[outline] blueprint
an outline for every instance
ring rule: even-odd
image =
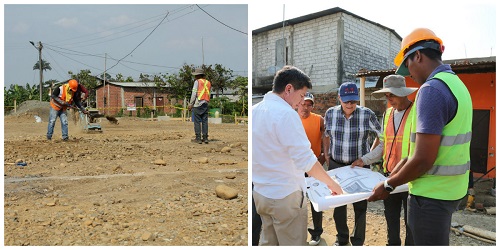
[[[308,189],[307,190],[307,195],[313,206],[316,211],[322,211],[364,200],[371,196],[373,188],[379,183],[387,179],[383,175],[366,168],[345,166],[340,168],[334,169],[326,172],[343,188],[344,194],[333,196],[326,185],[312,177],[307,177],[306,180]],[[391,193],[405,192],[408,191],[408,187],[406,184],[399,186]]]

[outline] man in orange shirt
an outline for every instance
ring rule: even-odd
[[[321,151],[322,145],[322,139],[324,135],[325,128],[324,124],[324,120],[322,116],[311,112],[314,107],[314,97],[311,93],[307,92],[304,97],[304,102],[298,107],[298,111],[307,136],[311,144],[311,148],[321,164],[324,164],[325,160],[324,155]],[[314,227],[313,229],[309,228],[308,230],[311,235],[311,240],[309,241],[309,245],[318,245],[321,239],[321,235],[323,231],[322,224],[322,212],[315,211],[311,203],[312,218]]]

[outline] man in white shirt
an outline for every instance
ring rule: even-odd
[[[276,73],[273,83],[273,90],[265,95],[263,100],[252,107],[252,181],[254,185],[253,195],[257,211],[262,219],[262,230],[260,240],[260,245],[306,245],[307,235],[307,202],[305,198],[306,185],[304,172],[325,183],[334,194],[342,194],[342,189],[326,172],[318,161],[312,150],[298,113],[294,110],[304,101],[305,92],[312,87],[310,78],[298,68],[291,66],[286,66]]]

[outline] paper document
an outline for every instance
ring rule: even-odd
[[[306,180],[308,189],[307,190],[307,195],[313,206],[316,211],[322,211],[364,200],[371,196],[373,188],[379,183],[388,178],[379,173],[366,168],[345,166],[340,168],[334,169],[327,172],[332,178],[339,183],[343,190],[344,194],[333,196],[328,188],[324,183],[317,180],[313,177],[307,177]],[[408,188],[407,183],[398,187],[391,193],[407,192]]]

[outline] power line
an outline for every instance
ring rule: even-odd
[[[130,24],[125,25],[104,31],[93,33],[87,35],[83,35],[75,38],[66,39],[62,41],[73,40],[82,37],[87,37],[91,36],[95,34],[100,34],[106,32],[112,31],[112,30],[139,23],[143,22],[150,19],[155,19],[151,21],[131,28],[126,30],[120,31],[115,34],[111,34],[104,36],[76,42],[72,43],[64,44],[60,45],[69,45],[84,44],[78,47],[85,47],[104,43],[116,40],[146,31],[154,26],[146,27],[136,32],[131,33],[120,36],[116,36],[116,34],[123,33],[143,26],[154,22],[158,20],[157,16],[163,16],[164,14],[160,15],[156,16],[143,20]],[[199,9],[194,9],[194,10],[186,13],[173,19],[169,19],[166,23],[176,20],[182,17],[192,13]],[[113,39],[97,42],[89,44],[85,44],[85,43],[93,41],[100,40],[111,36],[115,37]],[[189,6],[177,9],[172,12],[174,13],[178,13],[195,5],[189,5]],[[171,16],[172,14],[168,15]]]
[[[114,68],[120,61],[127,57],[135,51],[142,43],[146,41],[146,40],[159,26],[163,21],[164,20],[167,18],[168,14],[168,12],[165,16],[155,28],[140,42],[133,50],[122,58],[118,60],[118,62],[114,65],[108,69],[107,70]]]
[[[51,54],[47,51],[46,55],[47,53],[51,59],[52,58],[57,66],[61,68],[62,69],[55,59],[51,56]],[[57,69],[53,67],[53,68],[56,72],[61,78],[63,78],[65,77],[61,75]]]
[[[211,15],[203,9],[197,4],[196,5],[197,7],[204,12],[209,16],[218,22],[229,28],[241,33],[246,34],[244,35],[248,35],[247,33],[236,29],[231,27],[220,21]]]
[[[122,28],[144,22],[151,19],[155,19],[151,21],[141,25],[133,27],[123,31],[119,31],[119,32],[123,32],[137,28],[138,28],[146,24],[152,23],[157,21],[160,17],[162,17],[166,14],[164,13],[151,17],[135,22],[116,27],[111,28],[106,30],[92,33],[78,36],[76,37],[64,39],[57,40],[57,42],[69,41],[85,37],[87,38],[91,36],[96,35],[108,33],[114,30]],[[189,5],[174,10],[169,13],[177,13],[182,11],[193,6],[194,5]],[[83,42],[99,39],[113,35],[112,33],[111,35],[107,35],[103,37],[97,38],[92,39],[84,41]],[[51,43],[56,43],[56,41],[52,42],[48,42]],[[76,43],[83,43],[80,41]],[[67,45],[73,45],[71,44],[64,44]]]

